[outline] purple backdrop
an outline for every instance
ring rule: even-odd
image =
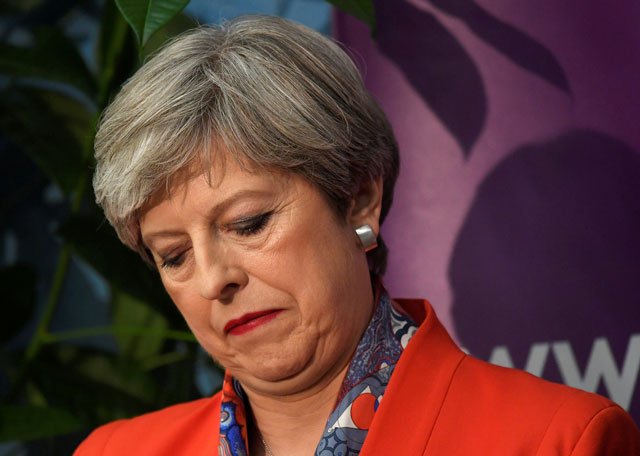
[[[334,36],[347,45],[365,75],[366,83],[389,116],[400,143],[402,165],[393,208],[382,231],[392,253],[385,282],[394,297],[428,297],[455,338],[472,354],[496,363],[522,368],[543,377],[607,395],[625,407],[640,422],[638,379],[640,368],[640,305],[636,284],[640,281],[640,32],[640,3],[634,0],[617,1],[615,7],[605,0],[538,1],[390,0],[377,2],[378,31],[374,41],[362,23],[341,14],[336,15]]]

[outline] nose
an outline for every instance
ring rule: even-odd
[[[248,276],[241,265],[237,260],[236,256],[229,252],[221,249],[214,252],[209,251],[202,255],[199,259],[196,256],[196,265],[197,283],[196,285],[199,289],[199,293],[204,299],[211,300],[216,300],[226,303],[230,302],[236,293],[246,286],[248,280]]]

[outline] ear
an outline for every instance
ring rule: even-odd
[[[380,218],[383,189],[383,181],[381,176],[373,180],[368,180],[363,183],[353,197],[348,215],[348,219],[353,229],[366,224],[370,225],[376,235],[378,235],[380,230]]]

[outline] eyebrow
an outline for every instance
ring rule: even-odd
[[[242,189],[210,208],[207,212],[207,217],[216,217],[238,201],[250,197],[260,196],[265,197],[273,193],[272,191],[268,190],[246,189]],[[149,241],[159,238],[175,237],[184,234],[184,231],[174,230],[161,230],[157,231],[154,231],[142,237],[142,241],[145,247],[149,248]]]

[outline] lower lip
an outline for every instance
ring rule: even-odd
[[[248,321],[242,324],[235,326],[229,330],[229,334],[236,335],[241,335],[253,330],[271,321],[277,317],[281,310],[278,310],[265,315],[264,315]]]

